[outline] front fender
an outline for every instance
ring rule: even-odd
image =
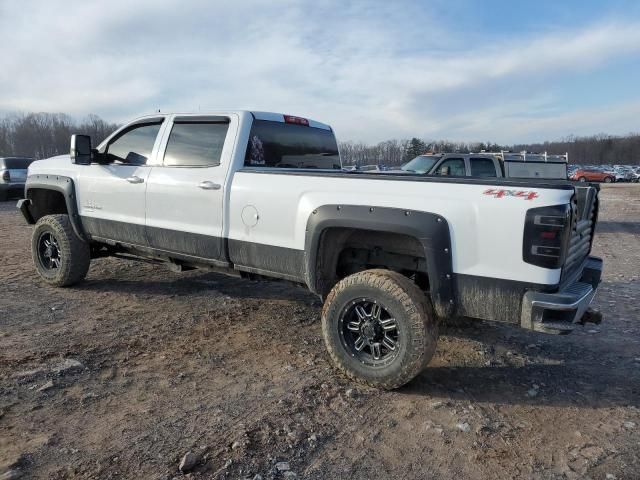
[[[63,196],[70,221],[76,235],[83,240],[87,241],[80,219],[77,206],[74,182],[72,178],[60,175],[42,174],[34,174],[28,176],[25,186],[25,201],[19,201],[17,207],[20,209],[28,223],[35,223],[37,209],[29,195],[30,190],[51,190],[59,193]]]

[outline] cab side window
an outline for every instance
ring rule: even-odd
[[[164,157],[164,166],[195,167],[207,167],[220,165],[222,152],[229,125],[228,119],[223,121],[193,121],[175,122],[170,134]]]
[[[497,176],[494,161],[488,158],[470,158],[470,164],[471,176],[473,177],[492,178]]]
[[[139,124],[125,130],[109,143],[106,152],[109,161],[122,164],[143,165],[148,161],[151,155],[155,141],[161,126],[162,122],[155,122],[148,124]]]
[[[466,175],[464,159],[460,158],[451,158],[442,162],[437,168],[435,174],[443,176],[464,176]]]

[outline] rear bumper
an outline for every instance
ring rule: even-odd
[[[595,257],[589,257],[583,267],[577,281],[566,286],[554,293],[547,293],[531,291],[526,292],[523,299],[521,314],[521,327],[545,333],[562,334],[570,333],[588,309],[600,282],[603,266],[602,259]]]

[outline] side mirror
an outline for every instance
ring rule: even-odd
[[[441,175],[445,176],[449,176],[450,174],[450,167],[448,166],[443,166],[441,170]]]
[[[77,135],[75,134],[71,136],[70,151],[71,162],[75,164],[86,165],[91,164],[92,156],[91,141],[91,137],[86,135]]]

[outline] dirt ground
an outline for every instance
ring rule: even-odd
[[[582,328],[567,337],[548,336],[488,322],[442,332],[434,361],[414,382],[396,392],[382,392],[347,382],[331,367],[320,336],[320,302],[301,288],[278,282],[252,282],[201,272],[173,273],[160,266],[114,259],[94,260],[86,281],[76,288],[56,289],[45,286],[36,276],[29,254],[31,227],[26,225],[10,200],[0,206],[0,479],[17,478],[228,478],[368,479],[373,478],[422,479],[639,479],[640,470],[640,185],[603,186],[600,221],[593,252],[605,258],[604,280],[594,303],[606,316],[602,325]],[[194,470],[185,476],[177,469],[182,456],[190,451],[198,458]]]

